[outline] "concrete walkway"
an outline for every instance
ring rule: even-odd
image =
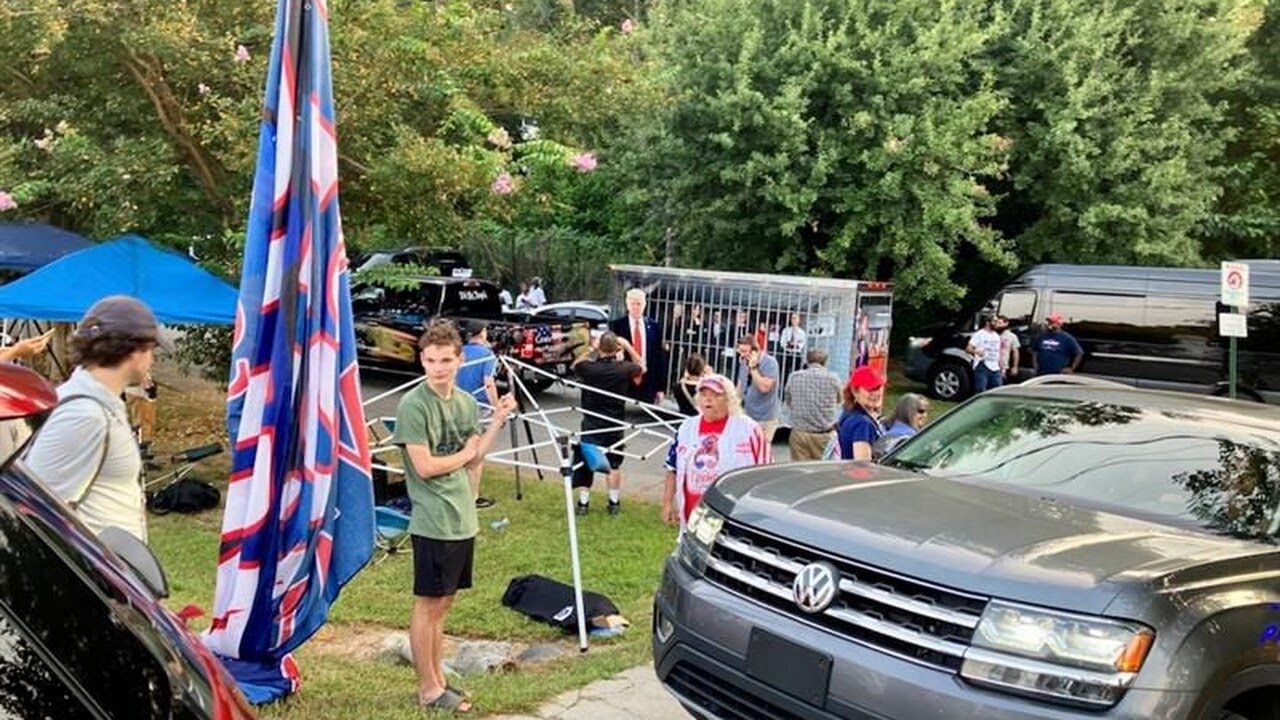
[[[595,682],[580,689],[564,693],[537,710],[535,715],[496,716],[498,720],[684,720],[691,717],[658,682],[652,664],[633,668],[611,678]]]

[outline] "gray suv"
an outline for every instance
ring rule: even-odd
[[[895,450],[883,463],[809,463],[743,469],[723,476],[700,503],[665,570],[654,608],[653,658],[660,681],[697,717],[742,719],[845,718],[889,720],[936,718],[1003,720],[1082,718],[1280,720],[1280,465],[1280,412],[1263,405],[1070,380],[1009,387],[971,399]]]

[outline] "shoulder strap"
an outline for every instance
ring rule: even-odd
[[[107,459],[110,445],[111,419],[115,413],[98,397],[86,394],[72,394],[59,400],[58,408],[77,400],[86,399],[92,401],[102,409],[105,423],[102,453],[97,467],[86,483],[84,488],[76,499],[68,501],[69,506],[74,510],[85,499],[100,475]]]

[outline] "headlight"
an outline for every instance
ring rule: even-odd
[[[1154,637],[1152,630],[1140,625],[1101,618],[1080,616],[995,601],[989,604],[973,636],[973,650],[966,654],[960,674],[968,680],[1005,689],[1095,706],[1109,706],[1118,701],[1144,662]]]
[[[703,503],[699,503],[691,514],[679,544],[679,555],[683,562],[699,576],[704,572],[711,549],[723,526],[723,517]]]
[[[908,344],[910,349],[919,349],[924,347],[929,344],[932,338],[930,337],[915,337],[913,336],[908,338]]]

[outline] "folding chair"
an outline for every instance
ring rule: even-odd
[[[409,531],[410,516],[392,508],[378,505],[375,509],[375,544],[380,553],[374,564],[380,563],[389,556],[397,553],[404,549],[409,542],[411,537]]]

